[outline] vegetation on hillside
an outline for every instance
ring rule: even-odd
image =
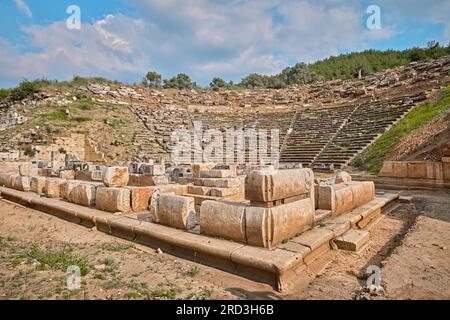
[[[285,68],[280,74],[270,76],[251,74],[241,80],[240,86],[248,88],[283,88],[290,85],[297,84],[306,84],[321,80],[351,79],[358,77],[359,73],[363,76],[399,66],[403,66],[413,62],[439,58],[446,55],[450,55],[450,42],[446,47],[442,46],[437,42],[431,40],[426,48],[414,48],[401,51],[393,50],[382,51],[376,50],[370,50],[331,57],[308,65],[303,63],[299,63],[292,67]]]
[[[359,155],[350,164],[356,168],[376,174],[380,171],[386,156],[393,146],[403,137],[407,136],[415,130],[429,122],[444,111],[450,109],[450,86],[449,86],[441,91],[436,102],[428,102],[416,107],[401,120],[394,127],[384,134],[373,144],[367,148],[364,152]]]

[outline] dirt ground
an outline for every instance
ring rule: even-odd
[[[57,218],[47,214],[4,201],[0,201],[0,298],[5,299],[450,299],[450,192],[421,192],[408,191],[401,194],[415,196],[412,203],[394,204],[381,222],[372,230],[370,243],[360,252],[333,251],[329,254],[330,262],[310,284],[298,286],[289,292],[280,294],[267,285],[255,282],[212,268],[174,257],[143,246],[131,243]],[[367,268],[372,265],[380,267],[383,290],[371,295],[366,290]],[[67,290],[66,273],[67,267],[75,264],[81,267],[82,279],[81,289]]]

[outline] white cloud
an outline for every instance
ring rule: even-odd
[[[25,2],[24,0],[14,0],[19,10],[20,10],[29,17],[31,18],[32,17],[32,13],[28,6]]]
[[[0,72],[2,79],[13,79],[41,77],[67,79],[74,75],[99,75],[116,79],[138,81],[150,69],[163,73],[164,78],[180,72],[186,72],[202,84],[207,84],[213,76],[220,76],[228,80],[237,80],[252,72],[273,74],[290,64],[300,61],[309,62],[345,51],[368,49],[378,40],[391,37],[395,32],[394,23],[387,23],[382,30],[374,32],[365,27],[366,13],[358,1],[328,0],[323,1],[303,0],[126,0],[136,7],[140,15],[139,19],[119,14],[89,23],[82,24],[81,30],[68,30],[63,21],[43,26],[35,25],[22,29],[30,39],[30,46],[39,49],[29,53],[20,53],[13,44],[3,41],[0,56]]]

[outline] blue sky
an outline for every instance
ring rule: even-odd
[[[402,49],[414,46],[425,46],[429,40],[436,40],[444,44],[450,42],[450,0],[376,0],[372,1],[342,0],[97,0],[0,0],[0,87],[13,87],[22,79],[44,78],[63,80],[71,79],[74,75],[91,76],[102,76],[127,82],[139,82],[147,70],[156,70],[167,78],[184,71],[201,85],[207,85],[215,75],[237,82],[244,76],[252,72],[273,74],[299,61],[312,62],[335,54],[368,49]],[[373,31],[366,27],[367,14],[366,10],[369,5],[378,5],[381,10],[381,29]],[[68,5],[78,5],[81,10],[81,30],[69,30],[65,23],[69,16],[66,12]]]

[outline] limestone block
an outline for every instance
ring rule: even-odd
[[[246,207],[243,203],[223,202],[213,201],[207,200],[202,203],[200,211],[200,233],[212,236],[217,236],[236,241],[246,243],[245,224],[245,213]]]
[[[70,180],[63,183],[65,184],[61,186],[61,194],[60,194],[63,199],[69,200],[69,197],[70,193],[73,189],[75,187],[80,184],[80,182],[75,180],[70,181]]]
[[[195,209],[194,198],[174,195],[164,193],[160,194],[158,216],[161,224],[181,229],[192,229],[195,225]]]
[[[92,181],[97,181],[101,182],[102,180],[102,171],[100,170],[95,170],[91,172],[91,177]]]
[[[61,170],[59,174],[59,177],[63,179],[68,179],[72,180],[75,179],[75,171],[73,170]]]
[[[317,209],[328,210],[333,211],[335,207],[335,197],[334,186],[332,185],[319,185],[318,187],[317,185],[318,193],[317,191],[318,197],[318,202],[317,200],[318,205]]]
[[[450,157],[442,157],[441,160],[443,163],[450,163]]]
[[[156,176],[165,174],[165,166],[163,165],[143,164],[139,167],[139,173],[147,175]]]
[[[12,188],[21,191],[30,191],[30,178],[27,176],[14,176],[12,179]]]
[[[369,241],[369,232],[362,230],[350,230],[341,236],[336,238],[334,241],[338,248],[342,250],[352,251],[356,252],[360,251],[365,244]]]
[[[450,181],[450,163],[443,163],[443,177],[445,181]]]
[[[24,163],[20,165],[19,166],[19,173],[21,176],[25,176],[30,177],[39,175],[38,174],[38,166],[31,163]]]
[[[344,171],[342,171],[338,173],[336,177],[336,182],[337,184],[342,183],[348,183],[352,181],[351,175]]]
[[[389,161],[385,161],[387,162],[384,162],[383,166],[379,174],[380,177],[397,177],[406,178],[408,175],[408,169],[407,162]]]
[[[92,172],[88,171],[76,171],[75,175],[75,179],[77,180],[86,181],[92,181]]]
[[[261,201],[265,202],[274,201],[308,193],[312,195],[313,193],[313,182],[314,176],[312,170],[308,169],[291,169],[287,170],[262,170],[250,172],[246,179],[245,191],[246,195],[246,199],[254,201]]]
[[[45,187],[46,183],[46,178],[44,177],[32,177],[30,181],[30,190],[35,193],[40,194],[44,194]]]
[[[371,181],[357,181],[359,182],[354,182],[350,183],[351,189],[352,187],[353,199],[353,208],[356,208],[365,204],[369,202],[375,198],[375,186],[373,182]]]
[[[200,172],[203,170],[209,170],[213,168],[214,168],[215,164],[213,163],[203,163],[201,164],[193,164],[192,167],[193,173],[195,178],[200,178]]]
[[[246,229],[247,243],[256,246],[271,248],[282,242],[282,241],[311,228],[314,221],[314,209],[310,199],[303,199],[298,201],[270,208],[250,207],[246,208]]]
[[[129,171],[128,167],[105,167],[102,171],[102,180],[104,184],[108,187],[124,187],[128,185],[129,179]]]
[[[201,170],[200,173],[200,177],[203,178],[232,178],[236,176],[235,172],[234,172],[230,170],[211,169],[209,170]]]
[[[61,196],[61,191],[63,186],[66,182],[66,180],[57,178],[48,178],[47,180],[46,178],[45,191],[45,195],[49,198],[60,198]]]
[[[130,188],[131,194],[131,205],[132,211],[136,212],[147,211],[149,207],[151,198],[154,192],[155,188],[156,187],[128,187],[129,190]]]
[[[96,207],[97,209],[113,213],[120,212],[126,213],[131,211],[131,206],[130,201],[131,199],[130,190],[125,188],[107,187],[98,187],[96,194]]]
[[[11,179],[12,175],[8,173],[0,173],[0,185],[8,187],[11,187],[12,185],[12,181]]]
[[[130,174],[130,179],[128,185],[131,186],[141,187],[150,186],[156,186],[165,185],[169,184],[169,180],[167,176],[165,175],[157,176],[153,176],[137,174]]]
[[[239,187],[240,185],[240,179],[238,178],[213,178],[209,179],[201,178],[198,178],[194,179],[194,185],[198,186],[213,187],[224,188],[228,188]]]
[[[71,190],[69,195],[68,198],[69,202],[70,202],[88,207],[92,207],[95,206],[96,196],[96,186],[92,184],[78,184]]]

